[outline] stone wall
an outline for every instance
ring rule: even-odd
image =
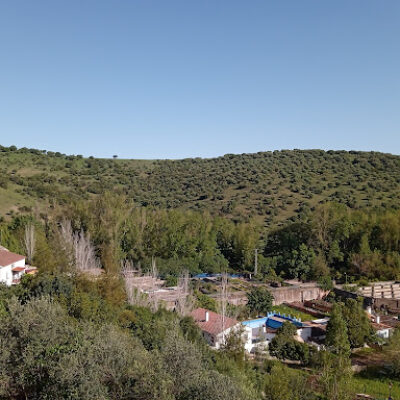
[[[267,288],[274,297],[274,305],[279,305],[283,303],[302,302],[310,300],[322,299],[329,293],[318,287],[317,283],[313,282],[308,283],[301,283],[290,286],[280,287],[276,288],[268,287]],[[229,293],[228,302],[234,305],[243,305],[247,304],[247,293],[243,291],[238,292],[233,292]],[[220,293],[216,293],[209,296],[218,301],[220,297]],[[258,284],[257,286],[266,286]]]
[[[274,305],[279,305],[283,303],[302,302],[309,300],[321,299],[329,293],[318,287],[316,283],[307,284],[295,286],[272,288],[270,290],[274,297]]]
[[[232,292],[228,293],[228,303],[236,306],[241,305],[246,305],[247,303],[247,293],[242,291],[238,292]],[[210,297],[214,298],[216,301],[220,301],[220,295],[221,294],[218,293],[210,295]]]

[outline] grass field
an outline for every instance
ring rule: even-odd
[[[400,382],[386,378],[368,378],[357,375],[352,379],[353,390],[357,393],[362,393],[367,394],[376,398],[380,400],[387,399],[390,393],[389,384],[391,383],[393,384],[391,393],[393,399],[400,399]]]
[[[272,308],[274,312],[279,312],[283,314],[289,315],[294,317],[299,318],[303,321],[307,321],[315,319],[312,315],[299,311],[285,305],[280,305],[276,306],[272,306],[274,307]]]
[[[24,198],[24,196],[16,191],[13,185],[9,185],[8,190],[0,188],[0,215],[3,215],[12,210],[17,213],[19,207],[26,206],[31,206],[33,203],[33,199]]]

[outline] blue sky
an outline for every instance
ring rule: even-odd
[[[0,144],[31,147],[68,153],[109,157],[116,154],[124,158],[156,158],[209,157],[231,153],[255,152],[265,150],[305,148],[373,150],[400,154],[400,4],[398,0],[373,1],[367,0],[303,1],[233,0],[77,0],[61,1],[1,0],[0,8]]]

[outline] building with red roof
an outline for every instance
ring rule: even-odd
[[[25,256],[14,253],[9,251],[3,247],[0,247],[0,283],[6,284],[8,286],[12,285],[13,283],[17,283],[25,271]]]
[[[210,346],[217,349],[221,347],[228,335],[233,332],[240,332],[246,349],[248,341],[251,343],[251,330],[248,329],[242,326],[240,322],[235,319],[227,317],[223,318],[220,314],[214,312],[203,308],[199,308],[192,311],[191,315],[202,332],[205,339]]]
[[[391,326],[393,325],[387,323],[387,319],[386,321],[382,321],[380,315],[368,315],[371,321],[371,325],[375,332],[378,337],[385,340],[389,339],[394,330],[394,326]]]

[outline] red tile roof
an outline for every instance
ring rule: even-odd
[[[216,335],[222,332],[222,317],[221,315],[203,308],[199,308],[193,311],[192,311],[191,315],[201,330],[206,332],[212,335]],[[239,324],[239,321],[231,318],[225,317],[225,330]],[[206,312],[208,312],[209,317],[208,321],[206,321]]]
[[[376,322],[378,316],[367,313],[367,316],[370,320],[371,326],[372,326],[374,330],[378,331],[380,330],[396,328],[400,323],[400,321],[392,316],[379,316],[380,320],[380,324]]]
[[[388,316],[381,316],[380,320],[381,322],[381,324],[387,325],[393,328],[400,326],[400,320],[397,319],[392,316],[386,315]]]
[[[25,258],[25,256],[19,255],[3,249],[0,249],[0,266],[2,267],[10,265],[18,261],[24,260]]]
[[[25,267],[15,267],[11,269],[13,270],[11,271],[16,272],[21,272],[25,270]]]
[[[379,323],[371,322],[371,324],[374,330],[378,331],[388,329],[393,329],[392,327],[385,324]]]
[[[326,332],[327,326],[327,324],[324,324],[316,323],[312,321],[307,321],[303,323],[306,324],[307,327],[310,327],[314,329],[319,329],[325,332]]]

